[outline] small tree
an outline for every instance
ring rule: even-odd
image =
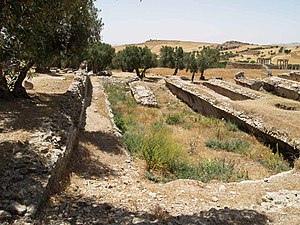
[[[94,73],[96,73],[104,70],[111,66],[113,57],[115,56],[115,49],[110,45],[105,43],[97,42],[93,44],[92,44],[89,49],[88,52],[88,61],[89,69],[93,70]]]
[[[145,77],[146,70],[152,67],[156,67],[157,65],[156,55],[152,53],[148,47],[140,48],[142,47],[132,46],[127,46],[126,48],[118,52],[113,60],[113,66],[116,68],[121,68],[123,72],[124,71],[132,72],[135,70],[138,77],[142,79],[144,77]],[[141,74],[139,70],[141,67],[143,70]]]
[[[168,68],[175,68],[174,52],[174,48],[169,46],[162,46],[160,50],[160,57],[159,64],[161,67]]]
[[[190,71],[192,74],[192,81],[194,81],[195,73],[199,72],[198,71],[198,66],[196,58],[196,52],[189,52],[191,53],[186,53],[184,57],[184,59],[186,71]]]
[[[141,78],[144,78],[147,69],[152,68],[157,66],[157,56],[151,52],[149,48],[146,45],[145,47],[141,49],[141,54],[142,58],[141,61],[141,66],[143,69],[141,76]]]
[[[174,64],[175,70],[173,75],[177,75],[178,71],[178,70],[182,70],[184,67],[184,52],[182,47],[176,47],[174,53]]]
[[[197,62],[200,73],[201,73],[200,80],[204,80],[205,79],[204,75],[204,71],[208,68],[210,68],[214,63],[218,62],[220,58],[220,54],[218,50],[217,49],[213,49],[209,47],[204,47],[200,52],[197,57]]]

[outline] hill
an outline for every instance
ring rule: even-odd
[[[287,44],[265,45],[254,44],[237,41],[227,41],[221,44],[216,43],[202,42],[187,41],[173,40],[151,40],[151,39],[143,43],[114,46],[117,52],[129,45],[133,45],[141,47],[147,46],[153,53],[159,54],[160,48],[163,46],[169,46],[173,47],[180,46],[187,52],[196,51],[200,49],[201,47],[206,46],[218,47],[221,51],[222,54],[231,53],[232,57],[228,61],[235,62],[256,62],[257,58],[261,57],[266,58],[271,58],[273,64],[277,64],[277,59],[288,59],[290,64],[300,64],[300,43]],[[284,53],[285,50],[291,51],[288,53]]]
[[[218,44],[217,43],[199,42],[188,41],[170,40],[151,40],[151,39],[147,41],[142,43],[136,44],[131,44],[118,46],[114,46],[117,52],[123,49],[127,46],[129,45],[133,45],[141,47],[147,46],[152,52],[158,54],[162,46],[169,46],[173,47],[180,46],[186,51],[188,52],[195,51],[199,50],[199,47],[208,46],[218,46]]]

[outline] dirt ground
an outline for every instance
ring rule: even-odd
[[[270,193],[279,195],[283,191],[291,192],[300,190],[300,172],[295,170],[257,181],[249,181],[238,183],[222,183],[215,181],[207,184],[190,180],[178,180],[165,184],[152,182],[144,177],[144,163],[140,160],[128,157],[118,138],[113,135],[113,130],[108,118],[104,100],[100,82],[97,77],[92,79],[93,89],[92,105],[87,109],[87,123],[79,145],[78,154],[74,160],[74,164],[71,175],[70,183],[64,191],[51,197],[49,204],[43,210],[37,223],[42,224],[233,224],[300,224],[300,207],[299,202],[287,204],[276,200],[277,203],[270,201],[264,197]]]
[[[107,110],[101,83],[97,77],[92,77],[93,93],[92,102],[87,111],[87,119],[84,133],[81,136],[77,154],[73,157],[73,165],[70,169],[70,178],[69,183],[64,190],[52,196],[41,212],[38,218],[26,224],[169,224],[227,224],[234,225],[255,224],[259,225],[270,224],[284,225],[289,224],[300,224],[300,171],[295,169],[263,180],[234,183],[222,183],[215,181],[206,184],[201,182],[189,180],[178,180],[165,184],[152,182],[144,177],[144,162],[138,159],[132,158],[126,153],[122,144],[114,134]],[[29,137],[31,132],[41,121],[42,117],[58,109],[57,103],[61,101],[60,97],[67,89],[73,78],[72,75],[67,74],[62,76],[39,76],[33,79],[34,89],[31,93],[37,95],[37,100],[28,100],[12,102],[0,102],[0,137],[1,151],[3,151],[3,143],[20,140],[24,141]],[[1,159],[5,160],[9,155],[1,154]]]

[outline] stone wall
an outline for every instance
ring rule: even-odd
[[[286,79],[295,81],[300,82],[300,72],[296,72],[294,71],[292,72],[279,75],[278,76],[278,77]]]
[[[241,129],[256,136],[260,141],[272,147],[275,151],[279,148],[284,156],[292,161],[295,157],[299,157],[300,148],[300,144],[299,140],[294,140],[288,136],[285,132],[266,124],[258,118],[241,111],[236,110],[229,104],[210,97],[199,91],[194,87],[195,85],[173,78],[171,78],[166,80],[166,85],[170,90],[173,94],[186,103],[194,110],[206,116],[213,116],[219,118],[223,118],[234,123]]]
[[[262,80],[263,84],[263,88],[267,91],[279,96],[286,98],[293,99],[293,100],[300,101],[300,83],[293,81],[288,80],[277,77],[270,77]]]
[[[233,63],[228,63],[226,67],[226,68],[231,69],[259,69],[263,69],[263,65],[262,64],[252,63],[235,63],[231,62]],[[271,69],[278,69],[278,66],[271,64],[266,65]]]
[[[61,155],[55,164],[51,172],[51,175],[49,179],[39,203],[37,204],[34,216],[39,212],[40,207],[48,198],[51,192],[64,178],[70,158],[73,152],[76,148],[78,143],[78,139],[79,135],[83,128],[85,124],[86,108],[90,104],[92,88],[90,78],[86,75],[84,71],[79,71],[76,75],[73,82],[68,90],[66,94],[66,100],[63,104],[63,109],[70,117],[71,123],[71,127],[69,128],[65,150]]]

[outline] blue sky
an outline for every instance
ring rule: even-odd
[[[242,0],[144,0],[141,2],[138,0],[96,0],[95,4],[97,8],[101,9],[100,16],[103,20],[104,24],[104,29],[102,32],[103,41],[113,45],[135,43],[139,43],[151,39],[176,40],[203,41],[220,43],[230,40],[236,40],[254,43],[265,44],[300,42],[300,0],[252,0],[250,1]]]

